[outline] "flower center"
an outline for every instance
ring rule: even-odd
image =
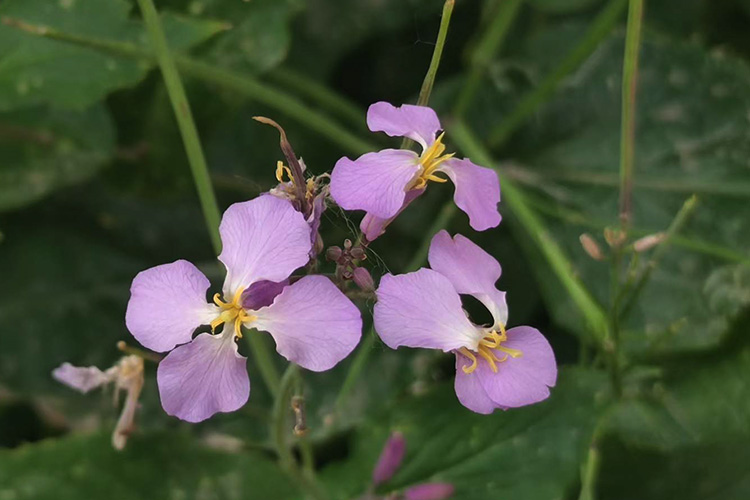
[[[462,370],[467,374],[473,373],[478,364],[477,354],[488,362],[492,371],[496,374],[498,370],[496,364],[506,361],[508,357],[517,358],[522,356],[522,351],[502,346],[501,344],[507,340],[507,335],[504,327],[501,323],[499,332],[492,330],[479,342],[476,353],[464,347],[458,351],[472,361],[471,366],[463,366]],[[502,357],[498,357],[499,353]]]
[[[445,132],[443,132],[430,147],[423,152],[420,158],[419,163],[422,169],[412,189],[423,189],[429,181],[442,183],[447,182],[446,178],[436,176],[436,169],[444,162],[452,158],[456,153],[443,154],[446,148],[442,142]]]
[[[215,333],[216,328],[223,324],[234,323],[234,335],[238,338],[242,338],[241,326],[245,323],[253,321],[258,318],[248,312],[241,306],[241,301],[243,289],[238,289],[231,302],[224,302],[221,298],[220,294],[216,293],[213,298],[214,303],[221,308],[221,313],[210,325],[212,333]]]

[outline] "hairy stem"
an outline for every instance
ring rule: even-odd
[[[627,0],[611,0],[608,4],[596,18],[579,43],[567,54],[556,68],[541,83],[536,89],[523,98],[503,121],[490,132],[489,141],[490,147],[496,148],[502,145],[520,125],[544,103],[550,98],[562,80],[571,73],[594,52],[601,42],[611,31],[618,20],[627,3]]]
[[[170,51],[161,23],[160,19],[152,0],[137,0],[157,59],[178,124],[205,220],[214,248],[218,254],[221,250],[221,242],[219,234],[220,213],[211,182],[205,159],[191,111],[177,67]]]

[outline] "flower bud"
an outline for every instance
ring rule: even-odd
[[[405,454],[406,445],[403,435],[399,432],[393,432],[390,436],[383,449],[373,472],[372,481],[374,485],[378,485],[387,481],[393,476],[400,466]]]
[[[348,255],[350,255],[352,259],[359,260],[365,260],[366,258],[366,254],[365,250],[361,246],[357,246],[357,247],[352,248]]]
[[[604,238],[608,245],[612,248],[617,248],[621,246],[624,242],[626,238],[626,234],[622,231],[618,229],[609,227],[604,229]]]
[[[357,267],[353,273],[353,280],[358,287],[362,290],[366,292],[372,292],[375,288],[373,279],[367,269],[361,267]]]
[[[336,262],[340,259],[343,254],[343,250],[337,246],[331,246],[326,251],[326,259],[330,261]]]
[[[595,260],[600,261],[604,260],[604,256],[595,240],[587,233],[584,233],[579,236],[579,240],[584,250],[591,258]]]
[[[633,247],[634,251],[639,252],[643,252],[649,250],[654,247],[661,243],[666,238],[666,234],[662,232],[652,234],[644,237],[637,240],[633,243]]]
[[[447,499],[453,495],[455,489],[453,485],[449,483],[427,483],[415,486],[410,488],[405,491],[404,496],[405,500],[442,500]]]

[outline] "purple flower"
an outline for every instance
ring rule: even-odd
[[[373,485],[379,485],[389,480],[401,466],[406,450],[406,443],[403,435],[399,432],[395,432],[390,435],[383,449],[373,472],[372,479]]]
[[[466,159],[455,159],[453,153],[445,154],[445,146],[442,141],[444,134],[436,135],[442,128],[436,113],[429,107],[406,105],[395,107],[385,102],[379,102],[370,106],[367,116],[367,123],[372,132],[382,131],[390,136],[407,137],[419,143],[422,149],[421,156],[409,150],[388,149],[365,154],[353,161],[345,157],[340,159],[334,167],[331,182],[331,194],[338,205],[347,210],[364,210],[368,213],[361,227],[369,241],[380,235],[388,222],[424,191],[428,181],[446,182],[448,177],[455,186],[454,200],[459,208],[468,214],[471,226],[479,231],[497,226],[502,219],[496,207],[500,200],[500,188],[497,173],[490,169],[478,166]]]
[[[504,293],[496,289],[495,284],[501,274],[501,267],[495,259],[461,234],[452,239],[446,231],[441,231],[433,238],[429,251],[430,269],[424,268],[412,273],[394,276],[389,274],[383,277],[377,293],[378,300],[374,310],[375,329],[386,344],[394,349],[400,346],[432,348],[454,353],[456,357],[455,389],[460,402],[472,411],[488,414],[499,408],[519,407],[541,401],[549,397],[549,388],[556,384],[557,370],[554,354],[547,340],[534,328],[525,325],[505,330],[508,313]],[[470,294],[483,303],[492,314],[493,325],[479,326],[472,323],[462,308],[460,294]]]
[[[455,490],[454,486],[449,483],[426,483],[414,486],[408,489],[404,493],[404,500],[444,500],[450,498],[453,494]]]
[[[240,408],[248,399],[250,388],[245,357],[239,355],[235,338],[242,337],[242,326],[268,332],[274,338],[278,352],[287,359],[313,371],[328,370],[354,350],[361,334],[361,319],[359,311],[331,281],[321,276],[307,276],[288,286],[282,286],[293,271],[307,263],[311,249],[310,228],[303,215],[285,200],[266,195],[247,202],[234,204],[224,214],[220,227],[223,249],[219,257],[227,271],[222,294],[215,293],[212,304],[205,301],[210,282],[193,264],[183,260],[155,267],[139,273],[133,281],[126,317],[127,327],[136,339],[147,348],[160,352],[172,351],[159,363],[157,378],[162,404],[167,413],[189,422],[200,422],[219,412],[229,412]],[[210,325],[213,334],[202,333],[193,338],[194,329],[202,325]]]

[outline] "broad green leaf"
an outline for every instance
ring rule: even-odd
[[[150,65],[142,61],[127,60],[99,52],[94,49],[32,35],[18,28],[18,23],[54,29],[79,38],[91,38],[136,44],[142,48],[148,49],[148,39],[141,22],[129,18],[131,3],[124,0],[7,0],[0,5],[0,15],[5,21],[0,27],[0,111],[47,103],[60,107],[81,109],[87,107],[103,98],[109,92],[134,85],[144,78]],[[172,49],[185,50],[208,39],[226,27],[224,23],[163,15],[165,29]]]
[[[665,230],[685,200],[695,192],[700,200],[698,209],[654,273],[623,332],[624,344],[628,351],[653,354],[702,349],[718,345],[727,334],[733,317],[748,304],[746,300],[729,309],[714,307],[720,276],[714,273],[719,266],[750,259],[750,219],[746,216],[750,185],[747,166],[750,100],[750,71],[744,62],[716,53],[709,53],[699,45],[675,43],[649,36],[642,45],[639,76],[633,204],[636,235]],[[623,38],[618,35],[605,42],[596,53],[562,84],[556,96],[513,139],[510,153],[542,192],[532,200],[535,207],[551,217],[546,224],[574,261],[575,269],[602,304],[609,304],[609,264],[592,260],[581,248],[577,236],[590,231],[605,248],[601,232],[605,225],[617,225],[619,189],[620,90]],[[578,332],[584,332],[570,300],[542,270],[539,278],[547,294],[548,303],[558,320]],[[572,31],[565,28],[542,34],[525,54],[531,59],[573,44]],[[747,297],[747,280],[730,285],[741,290],[731,292],[732,297]],[[508,98],[497,88],[494,100]],[[484,113],[481,121],[499,121]],[[648,252],[641,257],[642,265],[649,257]]]
[[[587,448],[596,422],[608,399],[605,377],[600,373],[577,369],[563,370],[550,399],[538,405],[485,416],[472,413],[457,402],[452,385],[441,385],[427,395],[397,402],[386,415],[376,415],[362,427],[356,438],[354,455],[347,464],[331,466],[323,471],[326,482],[339,491],[339,498],[350,498],[365,490],[381,449],[391,431],[399,430],[404,433],[407,443],[407,453],[401,468],[382,491],[394,491],[428,481],[448,481],[456,486],[456,497],[465,500],[495,498],[549,499],[562,497],[577,480],[580,464]]]
[[[20,207],[37,200],[56,190],[88,179],[99,171],[113,156],[115,148],[114,127],[104,105],[96,105],[86,110],[80,111],[54,110],[46,107],[0,113],[0,147],[3,153],[0,163],[0,212]]]
[[[17,449],[0,451],[0,495],[18,500],[52,498],[60,500],[78,500],[82,498],[106,498],[114,500],[132,500],[148,498],[215,499],[255,499],[259,500],[297,498],[298,494],[289,480],[269,458],[259,454],[245,451],[226,451],[210,448],[189,434],[173,432],[169,433],[133,434],[124,451],[118,452],[111,447],[109,434],[96,434],[88,436],[73,436],[26,445]]]

